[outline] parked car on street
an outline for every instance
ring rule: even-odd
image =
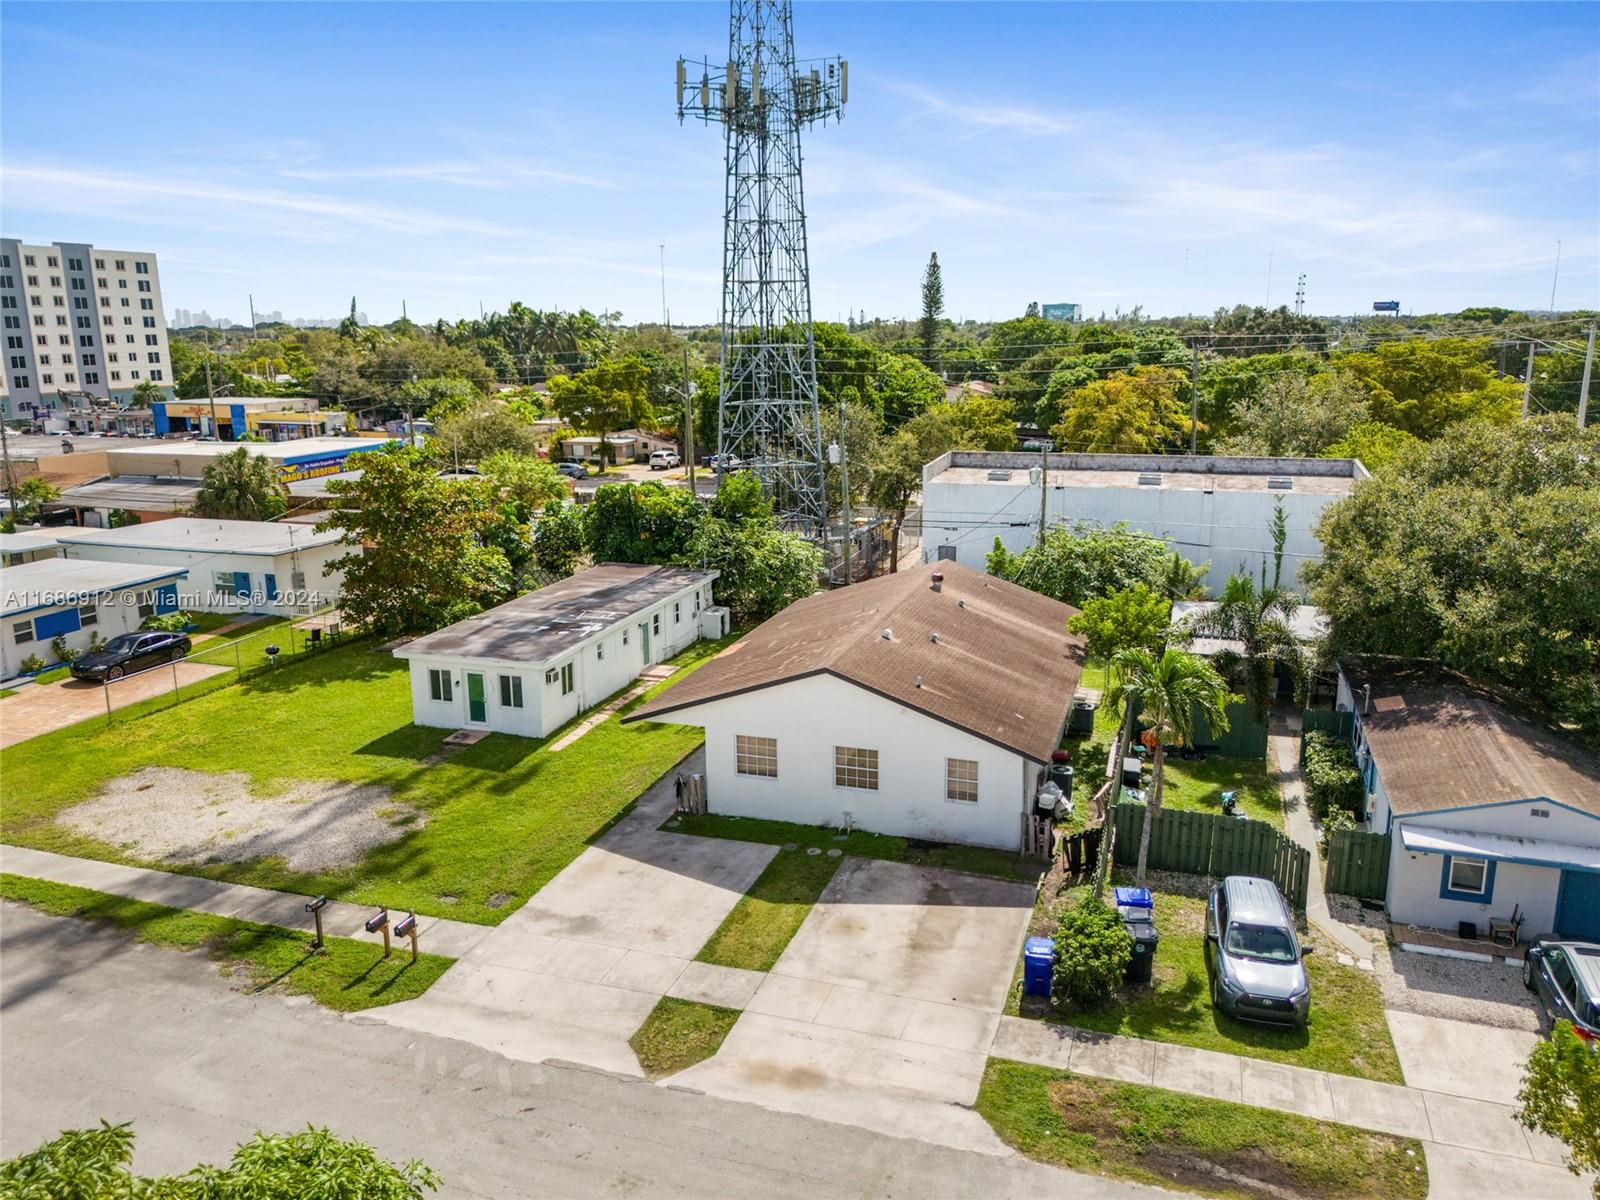
[[[649,457],[649,465],[651,470],[664,470],[678,467],[682,462],[677,452],[663,449],[659,449],[652,452]]]
[[[583,463],[563,461],[556,464],[558,473],[571,478],[587,478],[589,474],[588,468]]]
[[[1551,1024],[1558,1020],[1566,1020],[1572,1023],[1577,1033],[1593,1047],[1600,1048],[1600,944],[1559,939],[1553,935],[1545,935],[1535,939],[1524,954],[1523,983],[1537,995]]]
[[[1236,1019],[1304,1026],[1309,1016],[1310,984],[1302,959],[1313,948],[1299,944],[1293,916],[1274,883],[1266,879],[1231,875],[1211,890],[1207,911],[1205,953],[1214,1007]]]
[[[706,465],[715,470],[732,470],[737,469],[743,465],[742,461],[736,456],[731,454],[712,454],[707,457]]]
[[[135,672],[185,657],[191,649],[191,640],[186,634],[160,631],[142,631],[123,634],[111,639],[98,649],[84,654],[70,664],[70,673],[74,678],[95,682],[115,681]]]

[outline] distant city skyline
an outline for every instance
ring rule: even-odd
[[[214,316],[206,309],[195,310],[181,307],[172,310],[169,316],[170,325],[177,328],[209,326],[215,328],[229,328],[236,325],[249,328],[251,324],[249,317],[239,321],[229,316]],[[255,310],[254,323],[260,325],[275,323],[286,323],[298,328],[325,328],[338,326],[349,311],[334,316],[285,318],[281,309],[268,311]],[[369,323],[367,312],[358,309],[356,315],[358,323],[364,325]]]
[[[1080,5],[799,3],[794,12],[799,55],[843,54],[852,64],[847,118],[806,140],[806,186],[816,317],[914,317],[928,252],[940,253],[949,318],[1006,319],[1035,301],[1081,303],[1085,317],[1141,306],[1148,315],[1200,313],[1235,304],[1291,305],[1302,272],[1308,313],[1349,315],[1391,298],[1413,313],[1484,304],[1526,309],[1561,308],[1600,307],[1600,57],[1592,5]],[[160,256],[168,301],[196,312],[247,313],[249,299],[277,311],[344,315],[354,292],[376,323],[465,319],[519,300],[534,307],[620,312],[627,323],[661,320],[663,245],[668,306],[678,324],[718,320],[723,166],[719,132],[676,121],[672,82],[676,56],[715,54],[726,42],[727,5],[404,4],[386,7],[380,28],[369,5],[296,6],[318,31],[288,55],[247,52],[282,40],[286,8],[269,4],[55,5],[7,0],[0,58],[7,233],[146,247]],[[149,112],[180,111],[204,93],[206,121],[146,124],[135,148],[94,90],[57,86],[64,54],[102,56],[136,73]],[[418,87],[415,63],[455,85]]]

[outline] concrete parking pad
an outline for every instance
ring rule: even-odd
[[[1411,1087],[1500,1104],[1514,1104],[1529,1055],[1539,1039],[1535,1033],[1447,1019],[1392,1009],[1385,1013],[1406,1081]]]
[[[65,678],[52,684],[26,686],[18,690],[16,695],[0,700],[0,748],[9,747],[25,740],[93,718],[104,718],[107,712],[106,689],[99,685]],[[176,664],[176,675],[171,668],[146,671],[114,684],[110,689],[110,707],[113,711],[156,696],[172,693],[175,685],[180,688],[233,668],[185,661]]]

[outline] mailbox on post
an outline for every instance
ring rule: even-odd
[[[322,921],[322,911],[329,901],[325,895],[321,895],[305,904],[305,911],[314,915],[315,924],[315,937],[312,945],[312,949],[322,949],[324,944]]]
[[[389,921],[389,916],[387,908],[383,907],[372,917],[365,922],[365,930],[370,933],[382,931],[384,945],[384,956],[388,957],[391,947]]]
[[[411,943],[412,963],[416,962],[418,955],[418,924],[416,914],[412,911],[395,925],[394,929],[397,936],[408,937]]]

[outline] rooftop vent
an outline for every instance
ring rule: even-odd
[[[944,576],[942,572],[933,572],[930,577],[930,584],[931,590],[937,592],[941,591],[942,584],[944,580]]]
[[[1289,477],[1269,477],[1267,481],[1267,488],[1275,490],[1292,490],[1293,486],[1293,479]]]
[[[886,627],[882,632],[881,636],[884,641],[892,641],[893,639],[892,628]]]
[[[1139,473],[1137,480],[1139,486],[1152,486],[1157,487],[1161,486],[1162,480],[1162,476],[1158,473]]]
[[[937,630],[935,630],[930,633],[929,640],[933,643],[938,643],[940,640],[940,636]]]
[[[921,689],[923,686],[923,677],[919,674],[916,678],[915,683],[916,688]]]
[[[966,599],[962,598],[958,600],[958,607],[964,610],[967,606]]]
[[[1013,471],[1008,469],[991,469],[986,472],[986,477],[989,481],[1002,482],[1009,481],[1013,475]]]

